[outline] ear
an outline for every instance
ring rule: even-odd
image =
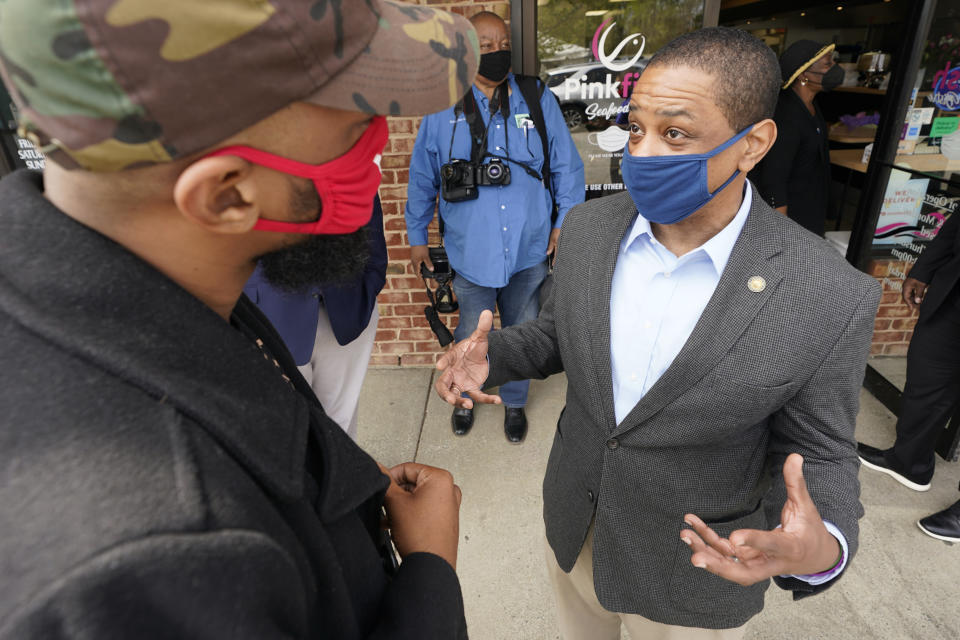
[[[748,145],[747,151],[741,158],[738,164],[738,169],[744,174],[749,172],[769,151],[776,140],[777,134],[777,128],[775,122],[771,119],[764,119],[753,126],[750,132],[744,138]]]
[[[223,234],[242,234],[250,231],[261,214],[256,195],[258,191],[253,176],[253,165],[234,155],[203,158],[189,165],[179,176],[174,187],[174,200],[183,217],[211,232]]]

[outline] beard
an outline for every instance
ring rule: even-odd
[[[305,293],[322,286],[339,286],[351,284],[359,280],[369,258],[368,227],[363,227],[352,233],[333,235],[308,235],[296,243],[261,256],[259,261],[265,280],[273,286],[290,293]],[[291,207],[297,221],[309,222],[317,220],[322,212],[322,204],[314,187],[311,183],[306,189],[295,185],[291,201]]]

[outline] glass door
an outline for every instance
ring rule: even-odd
[[[882,284],[883,294],[876,321],[867,375],[868,386],[893,412],[899,412],[899,397],[906,379],[906,355],[918,316],[902,299],[903,284],[915,262],[932,242],[943,225],[960,207],[960,0],[926,0],[913,7],[918,32],[905,47],[906,63],[899,68],[898,90],[893,91],[886,108],[899,119],[887,125],[887,138],[877,156],[872,158],[866,190],[874,194],[863,199],[858,217],[860,240],[847,256]],[[940,455],[955,458],[957,418],[941,440]]]
[[[668,41],[681,34],[703,27],[705,0],[539,0],[537,4],[537,52],[540,65],[539,74],[559,101],[566,122],[585,166],[587,198],[604,196],[623,190],[620,164],[627,139],[626,114],[631,89],[651,56]]]

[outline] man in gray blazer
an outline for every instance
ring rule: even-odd
[[[619,638],[622,623],[634,638],[741,638],[747,621],[761,609],[770,578],[799,597],[824,590],[843,572],[856,549],[861,508],[853,432],[858,401],[880,291],[877,282],[850,266],[827,244],[769,208],[744,178],[777,138],[772,116],[781,79],[776,58],[766,44],[742,31],[715,27],[682,36],[661,49],[646,68],[630,100],[630,138],[622,166],[627,193],[591,201],[571,210],[563,226],[552,291],[537,320],[489,334],[491,317],[441,359],[437,390],[451,404],[498,401],[480,390],[512,379],[541,378],[566,370],[569,384],[543,484],[544,512],[551,580],[557,599],[561,634],[566,640]]]

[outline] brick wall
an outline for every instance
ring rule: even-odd
[[[424,316],[424,308],[428,302],[422,279],[414,273],[409,263],[409,244],[403,215],[406,197],[410,157],[421,118],[389,118],[390,141],[382,159],[383,178],[380,193],[384,216],[385,233],[388,255],[387,282],[378,299],[380,317],[375,344],[370,364],[374,366],[431,366],[442,351]],[[509,0],[483,2],[468,0],[454,2],[439,0],[410,0],[410,4],[426,4],[469,17],[482,10],[492,11],[509,21],[510,7]],[[452,332],[457,322],[456,314],[441,316]],[[435,220],[431,228],[430,245],[438,244],[439,238]]]
[[[874,327],[871,355],[878,356],[905,356],[917,319],[917,314],[909,310],[901,297],[902,274],[908,272],[912,262],[893,260],[875,260],[870,263],[869,273],[882,283],[883,292]]]

